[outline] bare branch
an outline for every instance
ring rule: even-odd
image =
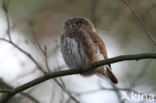
[[[39,69],[43,72],[44,72],[42,68],[38,62],[33,58],[31,54],[27,52],[23,49],[18,46],[18,45],[11,41],[3,38],[0,38],[1,41],[4,41],[10,44],[23,53],[29,58],[31,59],[29,60],[33,60],[32,61],[37,67]]]
[[[8,11],[8,7],[10,0],[3,0],[2,3],[2,7],[6,16],[7,26],[7,34],[10,41],[12,41],[10,31],[10,23]]]
[[[102,88],[88,91],[80,93],[77,93],[77,95],[85,95],[98,92],[105,91],[116,91],[116,90],[128,92],[133,92],[137,94],[144,94],[146,93],[142,93],[130,88],[115,88],[117,89],[112,88],[108,88],[102,87]],[[156,99],[156,96],[154,96],[154,99]],[[150,95],[147,96],[150,97]]]
[[[54,81],[62,89],[62,91],[64,91],[64,93],[66,93],[69,96],[71,100],[72,99],[75,103],[79,103],[79,101],[72,94],[69,90],[67,90],[67,88],[65,87],[65,84],[63,84],[63,81],[62,81],[62,84],[57,79],[54,79]],[[40,49],[41,53],[44,55],[44,59],[45,59],[45,65],[46,65],[46,68],[48,70],[48,72],[51,72],[49,65],[48,66],[47,47],[45,46],[43,50],[38,41],[35,39],[36,42],[39,49]],[[57,67],[57,70],[58,68],[63,68],[60,66],[60,67]],[[46,74],[46,72],[43,73]],[[44,71],[44,70],[43,70]],[[61,79],[62,80],[62,79]]]
[[[98,89],[87,91],[85,92],[77,93],[77,95],[81,95],[79,94],[84,95],[94,93],[102,91],[115,91],[117,89],[111,88],[100,87],[102,88]],[[128,91],[126,92],[134,91],[133,89],[127,88],[117,88],[118,90],[123,91]],[[137,91],[135,91],[135,92],[136,92]]]
[[[91,13],[90,17],[95,26],[96,26],[97,22],[96,9],[97,11],[98,0],[91,0]]]
[[[41,103],[39,101],[29,94],[27,93],[22,92],[19,94],[21,94],[26,97],[32,101],[36,103]]]
[[[1,87],[0,93],[3,93],[4,96],[7,92],[8,93],[12,91],[12,89],[15,89],[7,83],[2,79],[0,77],[0,81]],[[39,101],[29,94],[28,93],[20,92],[21,96],[23,96],[27,98],[35,103],[41,103]]]
[[[44,50],[45,62],[46,67],[49,72],[50,72],[50,68],[48,64],[48,60],[47,51],[47,47],[45,45]]]
[[[54,80],[65,93],[74,101],[76,102],[74,103],[81,103],[71,94],[72,93],[68,90],[60,83],[59,82],[57,79],[54,79]]]
[[[118,98],[119,103],[124,103],[124,101],[120,98],[122,98],[120,92],[120,91],[116,86],[116,85],[111,83],[111,85],[113,88],[117,98]]]
[[[1,88],[0,93],[9,93],[11,89],[2,89]]]
[[[146,66],[144,66],[144,68],[140,71],[141,72],[137,74],[136,77],[135,76],[132,82],[129,87],[132,88],[134,88],[135,87],[137,82],[138,82],[139,79],[143,79],[142,78],[146,73],[149,69],[149,64],[150,66],[151,62],[150,60]]]
[[[47,73],[43,76],[29,82],[17,87],[17,88],[12,89],[10,92],[1,98],[0,103],[4,103],[12,97],[18,93],[36,85],[50,79],[63,76],[78,74],[85,73],[95,69],[96,68],[100,66],[102,66],[108,64],[124,61],[129,60],[133,60],[148,59],[155,59],[156,57],[156,53],[145,53],[141,54],[127,55],[124,55],[116,57],[103,60],[97,62],[93,64],[88,68],[84,70],[85,69],[75,69],[65,70],[49,73]]]
[[[8,11],[8,5],[10,0],[9,1],[7,0],[3,0],[2,6],[4,11],[6,15],[7,21],[6,19],[7,23],[7,27],[8,25],[7,31],[7,35],[8,33],[9,40],[2,38],[0,38],[0,40],[4,41],[12,45],[17,49],[23,53],[31,60],[32,60],[32,62],[36,65],[38,69],[44,73],[46,73],[46,72],[40,65],[32,56],[32,55],[27,52],[21,48],[16,44],[12,41],[10,31],[10,23]],[[50,69],[48,65],[47,56],[47,49],[45,46],[44,50],[42,49],[38,42],[37,43],[37,44],[39,48],[44,55],[45,59],[45,63],[46,67],[50,73]],[[63,90],[67,92],[64,92],[69,94],[66,95],[70,95],[68,96],[72,98],[71,99],[77,103],[79,102],[71,95],[70,94],[65,88]],[[7,92],[9,92],[4,90],[0,92],[4,92],[2,93]],[[62,88],[60,83],[59,85],[58,82],[57,83],[60,87],[61,88]]]
[[[144,30],[149,38],[153,43],[156,47],[156,42],[152,37],[151,32],[149,31],[147,27],[144,23],[141,17],[130,5],[128,1],[129,0],[123,0],[124,3],[131,11],[137,18],[139,22],[142,26]]]

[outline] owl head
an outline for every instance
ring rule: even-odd
[[[91,31],[94,31],[95,33],[95,28],[92,22],[88,19],[84,17],[75,17],[73,18],[67,19],[64,23],[64,30],[66,31],[70,31],[74,30],[83,29]]]

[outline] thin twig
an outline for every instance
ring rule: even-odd
[[[45,45],[43,50],[40,44],[36,38],[34,36],[35,43],[36,41],[37,46],[44,57],[44,61],[46,68],[48,72],[50,72],[50,68],[48,64],[47,50],[47,47]],[[45,69],[44,71],[42,67],[42,72],[46,73],[44,72],[46,72]],[[32,29],[32,33],[35,34],[35,33]]]
[[[105,91],[115,91],[117,89],[111,88],[100,87],[102,88],[98,89],[97,89],[84,92],[78,93],[75,94],[79,95],[82,94],[80,95],[85,95],[98,92]],[[133,90],[129,88],[128,88],[116,88],[120,91],[127,91],[128,92]]]
[[[44,72],[42,68],[38,62],[33,58],[31,54],[27,52],[23,49],[18,46],[18,45],[11,41],[3,38],[0,38],[1,41],[4,41],[12,45],[17,49],[27,56],[31,61],[32,59],[32,61],[37,67],[39,69],[43,72]]]
[[[48,72],[52,72],[50,70],[50,68],[48,64],[48,60],[47,51],[47,47],[45,45],[44,49],[44,53],[43,51],[45,58],[45,64],[48,71]]]
[[[121,96],[120,91],[116,86],[115,84],[110,83],[113,88],[116,95],[118,99],[119,103],[124,103],[124,101],[123,101]]]
[[[57,79],[54,79],[54,82],[67,94],[70,98],[71,99],[76,103],[80,103],[72,94],[68,89],[67,91],[67,87],[66,89],[65,85],[61,84]],[[48,71],[48,72],[52,72],[50,70],[50,68],[48,64],[47,50],[47,48],[45,45],[44,49],[42,49],[38,41],[35,39],[38,47],[43,55],[44,55],[45,62],[46,68]],[[57,69],[59,68],[63,68],[61,67],[57,67]],[[46,74],[45,71],[44,74]],[[43,69],[43,71],[44,71],[44,70]]]
[[[69,97],[76,103],[80,103],[79,100],[78,100],[73,96],[69,90],[68,90],[60,83],[58,83],[60,82],[56,79],[53,80],[59,85],[59,88],[60,86],[62,90],[67,94],[68,94]]]
[[[10,0],[3,0],[2,3],[2,7],[6,16],[7,26],[7,34],[10,41],[12,41],[11,35],[10,32],[10,23],[8,11],[8,7]]]
[[[27,93],[22,92],[19,94],[21,94],[26,97],[32,101],[36,103],[41,103],[39,101],[29,94]]]
[[[2,90],[1,88],[0,93],[4,93],[2,94],[4,95],[11,92],[13,90],[11,89],[15,89],[7,83],[2,79],[0,77],[0,83],[2,87]],[[27,98],[35,103],[41,103],[39,101],[29,94],[24,92],[20,92],[21,96],[23,96]]]
[[[63,87],[66,88],[66,85],[62,78],[61,77],[57,79],[61,80],[60,81]]]
[[[149,38],[153,43],[156,47],[156,42],[152,37],[151,32],[149,31],[147,27],[144,23],[141,17],[130,5],[128,1],[129,0],[123,0],[124,3],[131,11],[137,18],[139,22],[142,26],[144,30]]]
[[[140,72],[140,73],[135,76],[137,77],[134,77],[134,78],[130,86],[128,87],[133,88],[135,87],[137,82],[138,82],[139,79],[143,79],[141,78],[145,75],[149,68],[149,66],[151,63],[151,62],[150,60],[146,66],[144,66],[144,67]]]
[[[90,17],[95,26],[96,26],[97,22],[96,12],[97,8],[98,0],[91,0],[91,13]]]
[[[75,93],[78,95],[85,95],[98,92],[105,91],[114,91],[119,90],[120,91],[131,92],[135,93],[139,95],[140,94],[146,94],[146,93],[142,93],[130,88],[115,88],[117,89],[112,88],[108,88],[102,87],[102,88],[88,91],[79,93]],[[156,96],[154,96],[154,99],[156,99]],[[148,96],[149,97],[150,97],[149,93],[148,95],[147,93]]]
[[[32,61],[37,67],[37,68],[45,74],[46,73],[42,67],[40,65],[32,56],[32,55],[27,52],[21,48],[16,44],[12,41],[10,31],[10,23],[8,11],[8,4],[7,6],[8,2],[6,5],[6,0],[3,0],[2,6],[4,11],[6,15],[7,21],[6,19],[7,23],[7,27],[8,25],[7,31],[7,35],[8,33],[9,40],[1,38],[0,39],[1,40],[11,44],[12,45],[17,49],[23,53],[31,60],[32,60]],[[44,54],[45,58],[45,63],[48,70],[50,73],[50,69],[48,65],[47,56],[47,51],[45,47],[45,50],[41,50],[43,49],[39,46],[41,45],[38,45],[42,53]],[[71,97],[71,99],[72,99],[77,103],[78,103],[74,97],[70,95],[69,94],[71,93],[68,92],[69,97]],[[2,91],[0,92],[8,92],[4,90]],[[60,86],[61,84],[56,83]]]

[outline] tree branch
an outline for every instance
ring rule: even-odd
[[[46,72],[44,69],[45,68],[42,68],[40,64],[34,59],[32,55],[23,49],[21,48],[16,44],[12,41],[2,38],[0,38],[0,40],[6,42],[10,44],[20,51],[28,57],[37,67],[44,75]],[[45,48],[45,50],[41,48],[41,47],[37,41],[37,45],[44,56],[45,58],[45,64],[48,71],[49,72],[51,72],[49,67],[48,64],[47,57],[47,53],[45,52],[47,52]],[[63,89],[61,90],[65,90],[65,94],[66,92],[68,96],[73,98],[70,98],[77,103],[78,103],[78,99],[77,101],[75,97],[74,99],[74,95],[73,97],[70,92],[64,88],[61,87],[59,83],[58,85],[58,82],[56,82],[59,87]],[[3,93],[5,92],[4,90]]]
[[[47,80],[58,77],[70,75],[77,74],[85,73],[96,68],[97,67],[112,63],[121,62],[119,61],[133,60],[148,59],[156,59],[156,53],[144,53],[142,54],[125,55],[119,56],[116,57],[103,60],[97,62],[93,64],[88,68],[85,70],[79,69],[75,69],[65,70],[49,73],[47,73],[43,76],[31,81],[20,86],[13,89],[7,94],[2,97],[0,101],[0,103],[4,103],[10,99],[12,97],[18,93],[34,86]]]
[[[4,11],[6,17],[7,25],[7,34],[10,41],[12,41],[12,39],[10,33],[11,32],[10,29],[10,23],[8,10],[8,6],[10,2],[10,0],[3,0],[2,3],[2,7]]]
[[[51,70],[48,64],[47,47],[46,46],[44,46],[44,49],[42,49],[42,47],[40,45],[39,42],[36,40],[36,38],[34,38],[39,49],[44,56],[44,62],[45,62],[45,65],[48,72],[51,72]],[[63,85],[57,79],[54,79],[54,81],[62,89],[62,91],[64,91],[64,93],[66,93],[75,103],[81,103],[72,94],[70,91],[66,89],[65,85]],[[43,73],[46,74],[46,71],[43,68],[41,68]],[[54,69],[57,70],[58,68]],[[51,84],[53,85],[51,81]],[[61,68],[59,67],[59,68]],[[44,72],[43,71],[44,71]],[[62,81],[63,82],[63,81]]]
[[[128,1],[129,0],[123,0],[124,3],[130,10],[134,15],[135,16],[136,16],[139,22],[143,28],[149,38],[153,43],[156,47],[156,42],[152,37],[151,33],[148,29],[146,25],[144,23],[141,17],[130,5]]]
[[[150,96],[150,94],[144,93],[142,93],[130,88],[115,88],[117,89],[112,88],[108,88],[102,87],[102,88],[88,91],[79,93],[76,93],[76,95],[85,95],[93,93],[95,93],[103,91],[116,91],[116,90],[128,92],[132,92],[139,95],[140,94],[147,94],[148,99]],[[154,99],[156,99],[156,96],[154,96]]]
[[[0,93],[9,93],[10,91],[10,89],[0,89]]]
[[[56,85],[60,85],[59,86],[71,99],[76,103],[80,103],[71,93],[69,90],[67,90],[65,86],[64,86],[60,83],[58,83],[60,82],[56,79],[53,80],[58,84]]]
[[[2,79],[0,77],[0,86],[1,90],[0,88],[0,94],[4,94],[2,96],[6,94],[7,93],[12,92],[10,91],[14,88],[11,86]],[[21,96],[28,98],[28,99],[34,103],[40,103],[40,102],[28,93],[22,92],[20,92]]]
[[[16,48],[17,49],[24,54],[29,58],[30,58],[30,59],[38,68],[40,70],[43,72],[46,72],[44,71],[43,70],[39,63],[35,60],[31,54],[27,52],[23,49],[18,46],[18,45],[11,41],[3,38],[0,38],[1,41],[4,41],[10,44]]]

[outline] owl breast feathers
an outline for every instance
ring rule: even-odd
[[[92,23],[88,23],[88,25],[83,22],[82,22],[81,18],[74,18],[74,19],[70,19],[66,22],[65,27],[66,30],[64,32],[61,36],[61,49],[63,57],[65,61],[65,62],[70,69],[85,69],[93,63],[97,61],[102,60],[105,58],[107,58],[107,54],[106,49],[104,43],[101,38],[97,35],[93,27],[93,23],[91,27],[86,27]],[[113,83],[117,83],[118,82],[114,74],[112,73],[110,64],[105,66],[99,67],[94,70],[87,73],[81,75],[89,75],[96,74],[101,75],[107,77],[111,78],[110,79]],[[82,18],[86,23],[91,21],[88,20],[87,22],[86,18]],[[77,24],[80,23],[82,24]],[[75,21],[73,20],[75,19]],[[69,25],[68,23],[69,21]],[[79,21],[81,22],[78,22]],[[76,23],[73,23],[74,22]],[[78,26],[79,25],[81,26]]]
[[[99,51],[97,47],[97,44],[93,43],[93,42],[87,33],[83,30],[78,30],[80,31],[73,31],[69,32],[62,36],[61,41],[61,48],[63,56],[67,65],[71,68],[80,68],[85,69],[92,63],[101,59],[102,60],[103,58],[101,54],[100,55]]]

